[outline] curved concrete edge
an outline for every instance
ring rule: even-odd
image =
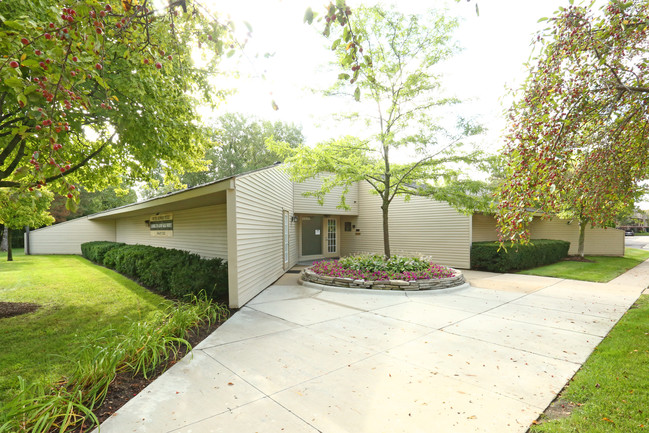
[[[461,285],[449,288],[426,290],[382,290],[372,289],[350,288],[335,286],[331,286],[319,284],[303,280],[299,277],[298,283],[306,287],[318,290],[340,293],[355,293],[381,295],[394,296],[422,296],[446,293],[451,293],[472,287],[468,282]]]

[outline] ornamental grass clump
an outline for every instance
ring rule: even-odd
[[[316,262],[310,269],[318,275],[333,277],[346,278],[369,281],[384,280],[400,280],[411,281],[425,279],[438,279],[451,277],[455,274],[451,268],[435,264],[426,259],[409,257],[394,256],[387,260],[379,255],[355,255],[337,260]]]
[[[227,307],[214,302],[203,292],[186,303],[174,303],[166,310],[145,321],[133,322],[125,333],[117,333],[111,329],[80,342],[78,348],[70,354],[76,361],[76,367],[69,376],[64,377],[52,387],[37,382],[29,383],[19,377],[19,390],[15,397],[4,404],[0,402],[0,433],[13,433],[18,432],[41,433],[76,431],[85,432],[90,431],[100,422],[92,411],[102,404],[108,392],[108,388],[118,373],[125,372],[146,378],[158,368],[176,360],[183,345],[189,352],[192,346],[187,339],[190,332],[196,332],[201,325],[225,321],[229,315]]]

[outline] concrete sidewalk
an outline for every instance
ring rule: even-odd
[[[492,433],[525,432],[649,283],[649,262],[644,263],[606,285],[533,276],[465,271],[470,287],[425,293],[349,292],[329,291],[313,285],[295,286],[296,274],[288,274],[251,301],[184,358],[100,426],[103,433],[145,432],[238,432],[371,432],[488,432]]]

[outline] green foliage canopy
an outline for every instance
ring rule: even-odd
[[[206,160],[210,163],[206,171],[187,173],[181,177],[182,182],[189,186],[193,186],[231,176],[241,173],[269,166],[276,162],[281,161],[281,156],[269,150],[265,143],[266,139],[271,138],[295,146],[305,141],[300,127],[293,124],[263,120],[237,113],[227,113],[216,119],[215,123],[209,126],[212,132],[212,140],[215,144],[206,153]]]
[[[208,74],[215,69],[221,54],[231,45],[228,26],[206,14],[195,1],[175,1],[162,10],[154,10],[150,2],[115,1],[75,0],[62,5],[58,2],[43,0],[36,2],[15,1],[0,3],[0,113],[0,188],[35,191],[38,185],[51,184],[54,191],[77,201],[79,190],[72,187],[81,182],[89,189],[101,189],[124,178],[131,181],[148,179],[153,168],[162,165],[167,175],[172,177],[188,168],[197,167],[208,142],[200,124],[196,108],[199,99],[209,102],[221,96],[208,82]],[[196,46],[205,48],[206,64],[199,69],[192,61],[192,51]]]

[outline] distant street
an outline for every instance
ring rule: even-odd
[[[649,250],[649,236],[625,236],[625,247],[645,249]]]

